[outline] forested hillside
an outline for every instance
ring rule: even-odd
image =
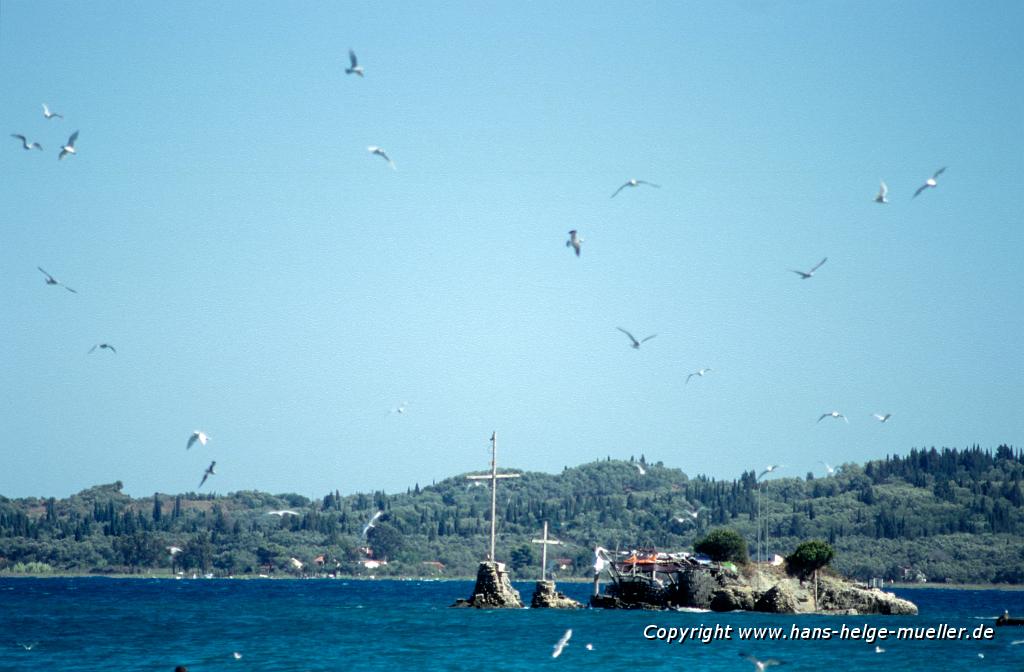
[[[861,465],[846,464],[829,476],[777,477],[758,483],[754,470],[728,482],[686,475],[683,471],[658,464],[605,460],[566,469],[559,475],[525,472],[521,478],[499,481],[498,555],[524,579],[538,574],[539,546],[532,543],[548,520],[552,536],[565,542],[548,553],[557,575],[588,576],[594,546],[686,550],[710,527],[732,527],[746,537],[753,553],[759,493],[771,552],[786,555],[801,541],[821,537],[836,547],[835,569],[855,577],[964,582],[1024,583],[1024,452],[1002,445],[993,452],[979,448],[917,450]],[[65,499],[0,499],[0,573],[84,572],[125,573],[211,572],[217,575],[358,574],[432,576],[469,576],[487,551],[489,488],[457,476],[425,487],[417,485],[402,494],[327,494],[314,500],[300,495],[243,491],[225,495],[161,494],[137,500],[123,494],[121,482],[94,487]],[[364,528],[378,510],[382,513],[364,535]],[[296,514],[269,515],[271,510],[293,510]],[[370,558],[388,563],[367,569]]]

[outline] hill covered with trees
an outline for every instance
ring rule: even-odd
[[[731,481],[694,477],[660,463],[608,459],[570,468],[557,475],[527,472],[498,484],[498,557],[511,565],[517,579],[539,575],[539,545],[530,543],[548,520],[552,536],[565,543],[548,552],[558,576],[589,576],[595,546],[687,550],[712,527],[728,527],[740,533],[754,550],[759,505],[768,528],[769,554],[788,555],[806,539],[824,539],[837,550],[832,566],[852,577],[968,583],[1024,583],[1024,452],[1000,445],[994,452],[978,448],[917,450],[860,465],[845,464],[828,477],[802,476],[758,481],[752,470]],[[0,499],[0,573],[166,573],[177,571],[239,576],[337,573],[416,576],[471,576],[488,548],[490,495],[487,487],[459,476],[399,494],[367,493],[343,496],[336,491],[314,500],[301,495],[243,491],[223,495],[187,493],[135,499],[123,493],[121,482],[94,487],[64,499]],[[270,511],[287,509],[298,515],[269,515]],[[383,513],[363,532],[377,511]]]

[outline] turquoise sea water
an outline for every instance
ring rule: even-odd
[[[994,628],[994,639],[985,641],[841,641],[739,641],[739,627],[812,628],[934,626],[942,624],[969,629],[992,624],[998,613],[1024,614],[1024,592],[919,589],[895,592],[919,604],[919,617],[838,617],[658,612],[449,609],[448,604],[471,594],[471,581],[228,580],[118,580],[98,578],[0,580],[0,671],[147,670],[170,672],[180,663],[193,672],[220,670],[494,670],[560,669],[641,670],[755,670],[754,665],[738,657],[740,652],[783,661],[778,670],[867,669],[906,670],[1024,670],[1024,639],[1024,628]],[[670,627],[733,626],[732,639],[668,644],[644,638],[648,625]],[[559,584],[559,589],[583,602],[591,590],[588,584]],[[552,646],[571,627],[572,638],[559,659],[551,658]],[[527,603],[534,584],[516,583]]]

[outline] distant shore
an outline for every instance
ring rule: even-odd
[[[311,580],[378,581],[386,580],[405,581],[475,581],[475,576],[382,576],[344,575],[336,577],[275,575],[271,576],[238,575],[236,576],[216,576],[212,578],[223,580]],[[191,574],[179,576],[170,574],[148,573],[131,574],[73,573],[54,572],[45,574],[0,573],[0,579],[39,579],[96,578],[136,580],[140,579],[193,580]],[[1014,584],[967,584],[945,583],[893,583],[884,585],[883,590],[899,589],[904,590],[933,589],[941,590],[982,591],[990,590],[1013,591],[1024,591],[1024,585]],[[591,583],[593,579],[585,577],[555,577],[556,583]],[[516,583],[537,582],[537,577],[511,579]],[[197,574],[195,580],[205,579],[202,574]]]

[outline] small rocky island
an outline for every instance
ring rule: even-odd
[[[849,615],[872,614],[897,615],[915,615],[919,612],[913,603],[888,593],[829,574],[795,572],[784,565],[738,564],[731,562],[715,562],[706,557],[685,553],[635,553],[621,562],[610,559],[605,563],[611,581],[603,594],[594,593],[590,606],[602,608],[657,609],[699,608],[720,612],[740,610],[782,614],[812,613]]]

